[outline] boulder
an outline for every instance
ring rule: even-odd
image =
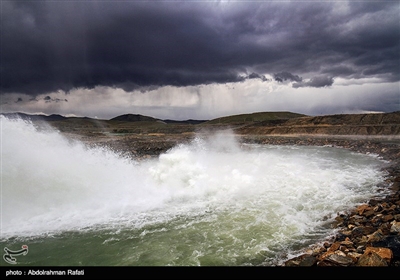
[[[377,254],[375,252],[369,251],[371,252],[365,253],[358,259],[357,266],[380,266],[388,266],[387,262]]]
[[[390,233],[399,234],[400,232],[400,222],[394,221],[391,224]]]
[[[285,266],[291,266],[306,267],[313,266],[315,265],[317,261],[316,257],[313,256],[309,254],[304,254],[289,260],[285,262]]]
[[[344,254],[335,253],[328,256],[328,257],[323,260],[326,262],[330,262],[338,266],[348,266],[354,263],[352,258],[347,256]]]
[[[391,236],[387,236],[381,240],[377,242],[373,242],[372,245],[372,246],[377,247],[384,247],[389,249],[392,251],[393,255],[394,258],[399,259],[400,257],[400,237],[399,235],[393,236],[395,235],[389,235]]]
[[[389,265],[393,258],[393,254],[391,250],[387,248],[381,247],[367,247],[364,252],[364,253],[358,260],[357,265],[360,266],[389,266]]]

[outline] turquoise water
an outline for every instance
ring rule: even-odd
[[[200,135],[190,144],[177,146],[155,159],[137,161],[126,158],[104,148],[87,148],[83,144],[65,139],[59,132],[49,129],[39,131],[30,123],[2,118],[1,181],[1,234],[0,247],[16,251],[26,244],[29,248],[28,254],[16,256],[17,265],[40,266],[244,266],[275,265],[310,245],[322,240],[335,233],[330,225],[338,212],[348,209],[375,196],[383,196],[375,186],[384,180],[384,174],[380,169],[382,162],[376,156],[359,154],[331,147],[315,147],[247,145],[237,143],[234,136],[228,132],[209,135]],[[10,265],[2,259],[2,265]]]

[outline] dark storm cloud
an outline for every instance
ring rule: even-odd
[[[256,78],[267,81],[264,75],[277,73],[273,78],[297,82],[297,86],[314,86],[331,85],[334,77],[355,78],[378,77],[386,81],[399,81],[400,51],[399,1],[363,2],[235,2],[231,3],[215,2],[177,2],[81,1],[2,1],[1,93],[18,92],[34,95],[60,90],[68,91],[74,88],[91,88],[98,85],[124,88],[125,90],[154,88],[165,85],[181,86],[233,82]],[[308,82],[302,82],[300,77],[315,76]],[[291,77],[284,75],[297,73]]]
[[[287,80],[291,81],[300,82],[302,81],[302,78],[297,75],[294,75],[288,72],[280,72],[282,73],[278,73],[274,74],[274,79],[279,82],[282,82]]]
[[[312,78],[308,81],[307,82],[303,81],[296,83],[293,84],[294,89],[295,88],[304,87],[314,87],[318,88],[330,86],[332,85],[334,81],[333,77],[325,76],[317,76]]]
[[[296,82],[291,85],[295,88],[306,87],[313,87],[318,88],[322,87],[331,86],[332,85],[334,81],[333,77],[321,75],[313,77],[308,81],[303,81],[303,78],[298,76],[299,75],[294,75],[288,72],[280,72],[282,73],[278,73],[274,74],[274,80],[280,82],[287,81]],[[340,72],[343,73],[345,72]]]
[[[42,99],[47,103],[54,102],[68,102],[68,100],[67,99],[51,98],[50,96],[46,96]]]
[[[258,74],[253,72],[253,73],[250,74],[246,77],[249,79],[259,79],[263,81],[268,81],[270,80],[263,75]]]

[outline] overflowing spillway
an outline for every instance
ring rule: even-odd
[[[233,134],[225,132],[197,136],[191,143],[178,145],[155,159],[136,161],[103,147],[89,148],[80,142],[69,140],[53,129],[37,129],[32,123],[21,120],[9,120],[1,115],[1,245],[6,246],[20,242],[35,244],[37,252],[43,250],[50,252],[62,244],[64,249],[76,246],[68,262],[62,249],[58,258],[35,257],[29,264],[58,264],[125,265],[249,265],[270,264],[283,257],[282,252],[289,254],[330,234],[334,230],[329,226],[337,213],[379,195],[377,185],[382,182],[385,174],[379,168],[382,163],[376,156],[359,154],[342,149],[326,147],[279,146],[239,144]],[[89,247],[110,256],[86,253]],[[33,254],[30,246],[30,252],[26,258]]]

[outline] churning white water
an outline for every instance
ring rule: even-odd
[[[100,242],[101,246],[114,245],[131,240],[135,244],[128,255],[115,264],[197,265],[218,264],[228,265],[252,264],[252,255],[263,259],[255,264],[271,259],[282,250],[294,250],[330,233],[329,224],[338,212],[361,203],[378,194],[376,185],[383,180],[384,175],[379,168],[381,162],[377,157],[353,153],[343,149],[328,147],[274,146],[258,145],[239,145],[232,134],[222,133],[196,138],[189,144],[177,146],[155,159],[137,161],[123,157],[105,148],[88,148],[81,143],[68,140],[55,130],[37,130],[31,123],[20,120],[9,120],[1,115],[1,240],[3,245],[13,238],[44,238],[70,232],[107,232]],[[150,255],[152,245],[156,247],[154,257]]]

